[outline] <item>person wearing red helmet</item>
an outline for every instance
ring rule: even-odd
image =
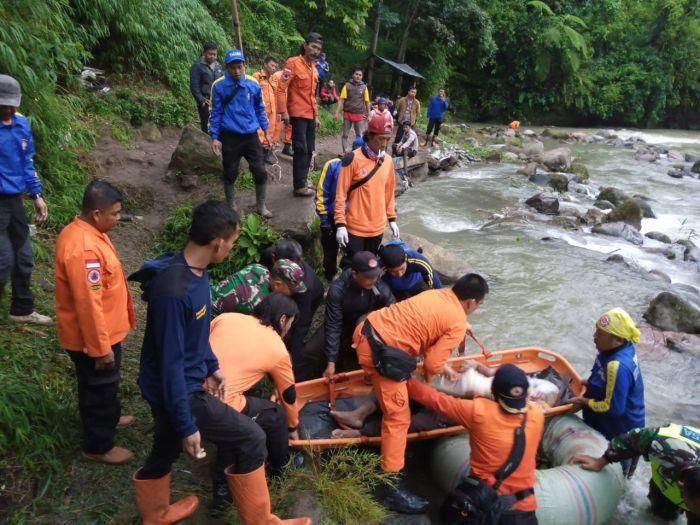
[[[391,130],[383,116],[377,115],[370,120],[366,134],[365,143],[359,148],[345,155],[341,161],[342,165],[335,197],[334,216],[337,227],[336,238],[339,244],[345,248],[345,256],[342,266],[346,269],[353,255],[360,251],[369,251],[376,255],[378,251],[388,221],[394,238],[399,238],[399,229],[396,223],[395,194],[395,174],[393,162],[386,152],[386,146],[391,136]]]

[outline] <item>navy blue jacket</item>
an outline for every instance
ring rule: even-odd
[[[205,100],[209,100],[211,96],[211,88],[215,80],[223,76],[223,71],[221,66],[218,62],[214,62],[214,68],[210,67],[202,55],[191,67],[190,74],[190,91],[195,99],[199,107]]]
[[[191,412],[188,399],[190,395],[202,391],[205,379],[218,370],[219,365],[209,343],[211,313],[209,279],[208,273],[198,276],[188,267],[182,253],[163,255],[152,261],[148,261],[142,268],[130,276],[129,280],[140,282],[143,293],[142,297],[148,304],[146,327],[143,341],[138,382],[144,399],[151,405],[165,410],[178,435],[183,438],[197,431],[196,421]]]
[[[267,130],[269,125],[266,115],[260,86],[253,78],[247,76],[238,81],[233,80],[227,70],[223,77],[215,81],[212,87],[212,104],[210,116],[210,134],[212,138],[218,140],[222,131],[238,134],[251,134],[256,133],[258,129]],[[224,103],[230,96],[235,93],[225,107]]]
[[[435,96],[430,99],[428,107],[428,118],[442,121],[445,113],[449,107],[449,99],[441,100],[439,96]]]
[[[608,352],[599,352],[591,372],[585,396],[596,401],[583,409],[583,419],[588,425],[597,430],[609,440],[632,429],[645,426],[644,386],[634,344],[629,342],[616,350]]]
[[[443,287],[439,277],[426,257],[420,253],[414,250],[406,249],[407,261],[407,268],[405,274],[401,277],[393,277],[386,273],[384,274],[383,278],[395,295],[399,292],[410,292],[419,282],[423,281],[429,289],[438,289]]]
[[[12,118],[12,123],[8,125],[0,124],[0,195],[20,195],[27,191],[33,197],[42,193],[41,182],[36,173],[33,162],[35,151],[32,131],[29,121],[23,116],[17,113]]]

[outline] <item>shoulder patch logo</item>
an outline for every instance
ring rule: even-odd
[[[93,285],[99,283],[101,280],[101,274],[99,270],[97,269],[90,269],[87,273],[87,281]]]
[[[206,304],[198,311],[195,313],[196,320],[199,320],[206,314],[207,310],[207,306]]]
[[[99,269],[101,266],[101,262],[97,259],[86,259],[85,262],[85,268],[88,269]]]

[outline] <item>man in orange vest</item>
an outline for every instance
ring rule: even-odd
[[[429,290],[403,301],[370,313],[365,322],[358,325],[353,336],[353,346],[357,352],[359,364],[372,381],[374,392],[383,414],[381,433],[381,465],[384,472],[399,473],[403,470],[407,434],[410,423],[410,409],[406,380],[415,368],[415,359],[423,355],[423,372],[426,382],[430,382],[435,375],[444,374],[455,380],[459,375],[446,363],[451,354],[464,340],[467,331],[471,329],[466,317],[479,307],[489,290],[485,279],[477,274],[467,274],[459,279],[452,288]],[[392,510],[407,513],[421,513],[427,508],[428,502],[405,489],[400,478],[396,487],[384,487],[382,500]]]
[[[347,269],[354,254],[361,251],[369,251],[376,255],[380,246],[387,221],[395,238],[399,238],[399,229],[396,223],[395,196],[395,179],[394,164],[385,150],[391,135],[391,130],[382,115],[375,115],[369,123],[366,141],[361,147],[345,155],[341,161],[342,165],[337,185],[334,207],[334,217],[337,228],[336,237],[337,243],[345,248],[345,255],[342,266]]]
[[[278,62],[272,56],[268,56],[264,59],[262,70],[253,74],[254,79],[258,82],[261,88],[265,110],[269,126],[267,131],[270,141],[265,137],[265,133],[258,129],[258,136],[265,150],[264,161],[269,164],[273,164],[271,153],[279,133],[277,129],[281,124],[280,118],[277,112],[276,97],[277,99],[276,89],[279,77],[279,75],[276,80],[272,80],[279,66]]]
[[[83,433],[83,454],[89,459],[111,465],[123,464],[133,459],[133,452],[113,445],[117,427],[133,423],[133,416],[122,416],[118,393],[120,378],[121,343],[135,323],[132,302],[118,255],[107,234],[115,227],[120,217],[122,194],[109,183],[95,180],[89,183],[84,192],[81,214],[63,229],[57,239],[55,259],[55,299],[59,342],[74,363],[77,381],[79,407]]]
[[[286,124],[291,123],[292,128],[293,158],[293,192],[295,196],[310,197],[316,193],[307,186],[308,173],[315,148],[315,130],[320,124],[316,96],[318,81],[318,74],[316,66],[316,60],[319,56],[323,43],[321,34],[311,32],[306,38],[299,55],[289,58],[286,62],[277,89],[278,97],[277,101],[282,120]]]
[[[496,373],[490,388],[495,400],[479,397],[472,400],[460,399],[438,392],[430,386],[413,379],[407,381],[409,397],[433,411],[465,427],[469,432],[471,452],[470,462],[471,466],[470,477],[481,481],[489,487],[494,487],[497,473],[507,460],[514,445],[516,430],[524,424],[525,445],[521,461],[512,473],[499,482],[495,488],[506,509],[495,525],[538,525],[535,513],[537,502],[533,491],[536,480],[536,457],[544,426],[544,415],[538,405],[527,401],[529,383],[526,374],[514,364],[503,364]]]

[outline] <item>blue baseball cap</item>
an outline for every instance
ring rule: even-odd
[[[363,146],[364,142],[364,139],[360,137],[356,137],[352,144],[352,148],[353,150]]]
[[[388,102],[386,98],[382,97],[380,97],[377,101],[378,104],[388,104]]]
[[[225,64],[227,65],[234,61],[238,61],[245,62],[245,58],[243,54],[240,50],[236,49],[231,49],[226,52],[225,57]]]

